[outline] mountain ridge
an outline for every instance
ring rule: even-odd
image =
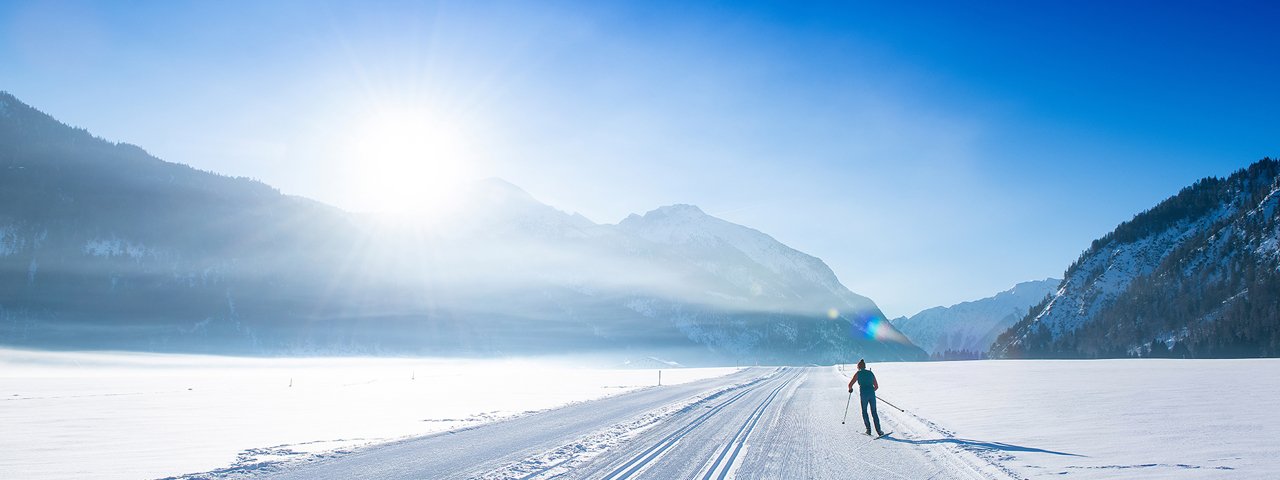
[[[1087,358],[1153,356],[1201,357],[1280,356],[1280,228],[1276,207],[1280,200],[1280,162],[1266,157],[1224,178],[1210,177],[1198,181],[1099,238],[1067,268],[1060,291],[1037,306],[991,346],[991,356],[1013,358]]]
[[[940,306],[926,309],[910,317],[898,317],[891,321],[900,331],[934,358],[941,359],[980,358],[1000,334],[1024,317],[1027,312],[1047,295],[1057,290],[1061,280],[1050,278],[1042,280],[1021,282],[1008,289],[991,296],[976,300],[962,302],[946,307]]]
[[[692,206],[664,207],[671,213],[699,214],[701,232],[653,218],[644,228],[682,228],[706,242],[662,242],[644,238],[641,226],[598,224],[542,203],[515,185],[500,179],[482,181],[463,211],[430,228],[389,229],[369,218],[303,198],[284,195],[263,182],[206,172],[155,158],[140,148],[112,143],[63,124],[7,94],[0,94],[4,114],[0,123],[0,235],[0,343],[20,346],[264,354],[363,354],[500,355],[606,351],[679,360],[682,364],[769,363],[836,363],[867,356],[876,359],[919,359],[924,354],[889,327],[878,340],[867,335],[880,313],[874,303],[843,288],[822,261],[784,246],[761,232],[711,217]]]

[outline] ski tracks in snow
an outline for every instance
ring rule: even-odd
[[[733,437],[724,447],[706,472],[702,477],[702,480],[709,480],[713,478],[723,480],[732,472],[739,455],[743,450],[750,435],[755,428],[764,412],[777,397],[780,391],[790,383],[797,376],[793,375],[775,388],[767,398],[761,403]]]
[[[548,452],[507,465],[476,477],[485,480],[507,480],[514,479],[527,480],[556,478],[571,472],[617,446],[634,439],[651,428],[678,415],[685,414],[704,408],[710,409],[635,458],[606,478],[619,479],[629,478],[666,452],[672,446],[691,431],[748,393],[750,388],[777,375],[779,370],[745,382],[725,387],[693,397],[685,401],[651,410],[629,420],[598,431]],[[729,398],[717,404],[716,401],[725,397]]]
[[[294,478],[452,478],[556,480],[589,479],[619,480],[681,478],[711,480],[739,478],[1000,479],[1019,478],[1000,464],[999,448],[984,449],[982,444],[955,438],[953,433],[921,416],[895,410],[880,411],[885,429],[899,432],[877,440],[861,435],[860,412],[841,425],[846,378],[833,368],[784,368],[745,371],[735,377],[665,390],[639,392],[480,427],[371,447],[313,462],[288,462],[236,473]]]
[[[878,441],[895,441],[894,435],[900,436],[903,442],[919,447],[921,452],[938,464],[938,470],[924,479],[966,477],[988,479],[1019,479],[1023,478],[1002,463],[1007,457],[999,454],[997,450],[982,447],[972,442],[955,441],[951,442],[946,440],[956,440],[955,433],[928,419],[905,410],[899,410],[891,406],[890,410],[880,407],[882,423],[890,423],[894,426],[885,430],[895,430],[890,436],[876,440],[869,440],[868,444]],[[832,370],[846,383],[850,378],[838,370]],[[908,478],[894,472],[889,472],[897,478]]]
[[[783,369],[771,375],[719,390],[689,401],[645,413],[633,419],[479,476],[484,479],[575,479],[630,480],[638,478],[690,478],[704,480],[742,478],[799,478],[998,479],[1019,478],[992,456],[993,452],[962,443],[937,442],[938,438],[955,438],[953,433],[927,419],[905,412],[881,410],[882,422],[903,439],[863,437],[856,419],[849,426],[839,425],[827,410],[836,405],[827,393],[840,387],[839,373],[828,369]]]

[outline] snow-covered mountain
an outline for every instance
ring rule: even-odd
[[[1097,239],[1067,271],[1060,289],[997,339],[990,354],[1003,357],[1103,357],[1163,355],[1212,357],[1231,356],[1274,356],[1280,354],[1280,227],[1277,217],[1280,187],[1280,162],[1266,158],[1225,178],[1205,178]]]
[[[900,348],[911,343],[885,320],[883,314],[871,300],[847,290],[822,260],[795,250],[761,232],[716,218],[691,205],[671,205],[641,215],[631,215],[617,225],[617,229],[630,238],[641,257],[670,265],[662,271],[681,272],[677,282],[683,292],[658,290],[658,296],[635,300],[627,305],[647,316],[672,318],[687,336],[741,356],[765,344],[778,348],[798,348],[807,354],[833,359],[845,338],[854,337],[858,356],[910,359],[924,356],[913,345],[909,354]],[[703,311],[690,311],[683,304],[703,305]],[[750,319],[756,328],[742,329],[743,319]],[[682,303],[672,303],[671,298],[682,299]]]
[[[496,178],[479,182],[457,197],[453,211],[428,222],[384,222],[278,192],[256,180],[226,177],[159,160],[136,146],[108,142],[62,124],[5,93],[0,95],[0,343],[19,346],[236,353],[405,353],[439,355],[489,355],[620,351],[628,358],[657,357],[686,364],[731,363],[834,363],[857,359],[916,359],[925,354],[890,327],[872,301],[848,291],[821,260],[791,249],[760,232],[712,217],[691,206],[671,206],[609,226],[547,206],[516,186]]]
[[[1042,280],[1023,282],[993,296],[946,307],[936,307],[924,310],[910,317],[901,317],[891,320],[893,324],[914,343],[935,357],[974,357],[986,352],[998,336],[1025,316],[1031,308],[1056,291],[1061,280],[1050,278]]]
[[[702,270],[729,280],[724,291],[710,292],[730,302],[772,304],[775,309],[809,314],[826,312],[831,309],[857,315],[879,315],[878,308],[867,298],[853,293],[841,284],[828,266],[819,259],[790,248],[764,233],[711,216],[692,205],[673,205],[656,209],[642,216],[633,214],[618,224],[617,228],[624,233],[660,245],[665,250],[690,261]]]

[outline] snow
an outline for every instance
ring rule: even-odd
[[[690,433],[650,468],[682,478],[695,474],[745,426],[759,420],[733,467],[741,478],[868,478],[888,472],[895,478],[1271,478],[1280,468],[1280,423],[1272,410],[1280,389],[1280,359],[1198,360],[990,361],[871,364],[878,378],[881,419],[891,437],[872,441],[864,438],[855,412],[841,425],[847,377],[834,368],[789,369],[776,376],[766,369],[663,369],[663,388],[654,388],[656,371],[575,368],[565,364],[512,360],[372,359],[269,359],[109,353],[58,353],[0,350],[0,470],[5,478],[150,478],[210,471],[307,476],[315,470],[257,468],[276,459],[303,468],[309,459],[332,457],[335,463],[316,464],[337,472],[375,472],[404,463],[435,461],[432,454],[460,455],[461,464],[474,463],[478,475],[497,478],[563,473],[575,479],[611,470],[676,430]],[[690,421],[739,397],[747,395],[703,424]],[[519,450],[492,432],[526,436]],[[447,430],[453,434],[396,442],[407,437]],[[539,415],[521,415],[568,405]],[[605,403],[580,403],[607,396]],[[701,387],[692,380],[714,378]]]
[[[1188,238],[1211,226],[1219,219],[1230,216],[1235,209],[1227,205],[1192,222],[1180,222],[1158,234],[1148,236],[1129,243],[1112,242],[1082,260],[1075,272],[1064,280],[1062,287],[1049,304],[1037,317],[1037,321],[1049,327],[1054,338],[1079,328],[1122,294],[1137,277],[1150,274],[1171,253]]]
[[[677,204],[658,208],[643,215],[631,215],[617,224],[616,228],[623,233],[663,246],[679,246],[716,251],[714,256],[709,257],[704,253],[697,254],[700,258],[695,264],[712,275],[730,278],[735,286],[740,287],[752,297],[772,296],[782,298],[792,298],[806,294],[829,295],[840,300],[834,305],[825,305],[821,310],[837,307],[852,314],[880,312],[871,300],[850,291],[841,284],[831,269],[820,259],[786,246],[763,232],[708,215],[695,205]],[[777,276],[782,284],[768,287],[752,274],[752,263]],[[813,285],[819,291],[799,292],[795,290],[797,285]],[[724,261],[725,255],[740,254],[746,262]],[[733,295],[726,295],[729,299],[744,300]]]
[[[518,478],[549,478],[578,470],[599,456],[621,446],[654,428],[660,422],[671,420],[672,416],[690,411],[701,411],[697,406],[746,385],[752,385],[769,377],[761,376],[726,388],[718,389],[644,412],[630,420],[590,434],[545,453],[510,464],[477,476],[487,480]]]
[[[999,335],[1025,316],[1029,309],[1057,290],[1060,280],[1050,278],[1045,280],[1022,282],[1009,289],[987,298],[956,304],[949,307],[935,307],[920,312],[909,318],[902,317],[892,320],[893,325],[915,344],[931,354],[948,350],[984,352],[989,348]]]
[[[694,205],[678,204],[659,208],[642,216],[632,215],[618,225],[624,230],[658,244],[679,244],[688,243],[709,246],[717,246],[722,242],[742,252],[746,257],[776,273],[788,273],[800,275],[810,281],[830,286],[834,279],[834,274],[829,274],[830,270],[816,258],[787,247],[763,232],[723,220],[706,214]]]
[[[90,240],[86,242],[82,249],[85,254],[97,257],[109,257],[124,256],[136,260],[138,260],[148,255],[152,254],[151,249],[141,244],[137,244],[117,238],[112,237],[110,238],[99,238]]]
[[[643,389],[657,384],[656,370],[583,369],[557,363],[514,360],[371,359],[367,358],[297,359],[258,359],[198,356],[109,353],[60,353],[0,350],[0,463],[4,478],[154,478],[248,465],[286,457],[330,454],[358,446],[473,426],[574,403]],[[662,369],[662,385],[673,385],[735,372],[738,368]]]
[[[1280,469],[1280,421],[1274,414],[1274,399],[1280,396],[1280,359],[1199,360],[1129,359],[1085,361],[992,361],[872,364],[881,387],[879,396],[910,412],[909,416],[932,429],[941,437],[940,443],[984,457],[1024,478],[1272,478]]]
[[[23,240],[19,235],[17,227],[13,225],[0,225],[0,257],[13,255],[21,251],[24,245]]]
[[[1236,190],[1234,199],[1196,218],[1178,221],[1164,230],[1128,243],[1112,241],[1081,258],[1077,267],[1063,282],[1063,288],[1037,316],[1036,321],[1047,327],[1055,339],[1075,330],[1097,317],[1098,313],[1124,295],[1135,279],[1153,274],[1176,251],[1189,241],[1203,235],[1207,236],[1191,255],[1180,256],[1177,271],[1164,273],[1180,274],[1184,280],[1214,284],[1233,273],[1227,268],[1247,251],[1255,262],[1273,261],[1280,257],[1280,228],[1274,221],[1280,190],[1273,184],[1267,195],[1255,205],[1248,205],[1253,199]],[[1186,326],[1176,327],[1156,335],[1177,340],[1187,336]],[[1201,321],[1214,321],[1220,313],[1212,311],[1204,314]],[[1129,345],[1130,352],[1136,351],[1141,345]],[[1032,330],[1023,329],[1023,337]],[[998,346],[995,355],[1003,352]]]

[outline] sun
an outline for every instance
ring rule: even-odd
[[[357,204],[374,213],[423,216],[430,216],[450,207],[451,201],[471,175],[465,136],[459,126],[424,109],[406,108],[384,108],[368,116],[353,132],[349,155],[353,163],[350,178]]]

